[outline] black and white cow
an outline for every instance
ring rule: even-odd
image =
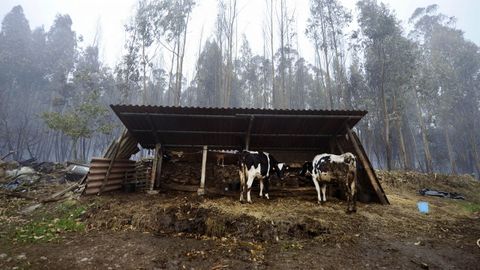
[[[355,156],[351,153],[345,153],[341,155],[327,154],[321,154],[314,157],[313,162],[306,162],[302,168],[301,175],[311,175],[318,195],[318,203],[322,203],[326,201],[326,185],[332,183],[338,183],[344,188],[347,198],[347,212],[356,212],[356,176],[357,172]]]
[[[258,178],[260,182],[260,191],[259,196],[261,197],[265,196],[266,199],[269,199],[269,179],[272,173],[276,173],[279,178],[282,178],[286,167],[284,163],[278,163],[276,159],[270,154],[266,152],[256,151],[244,151],[240,153],[240,170],[239,168],[241,191],[240,198],[240,202],[244,202],[244,194],[246,191],[247,203],[252,203],[250,193],[253,182],[255,178]],[[264,189],[265,193],[263,194]]]

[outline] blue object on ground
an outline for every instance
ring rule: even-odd
[[[429,212],[429,207],[428,202],[420,201],[417,203],[418,209],[421,212],[419,213],[425,214]]]

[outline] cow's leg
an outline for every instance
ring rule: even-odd
[[[245,175],[242,168],[239,172],[240,180],[240,202],[242,202],[243,204],[244,200],[245,184]]]
[[[351,212],[356,212],[356,182],[355,175],[352,175],[349,179],[349,191],[348,189],[349,197],[348,195],[349,201],[349,207],[348,211]]]
[[[321,201],[321,197],[319,184],[317,180],[317,177],[315,176],[313,176],[312,179],[316,189],[317,193],[317,201],[320,205]]]
[[[250,175],[248,176],[247,185],[247,201],[248,203],[252,203],[251,198],[251,194],[250,196],[251,190],[251,188],[255,177]]]
[[[263,196],[263,192],[264,186],[263,179],[259,179],[259,181],[260,185],[259,183],[260,188],[259,197],[262,197]]]
[[[345,192],[347,199],[347,213],[351,213],[352,194],[351,186],[350,183],[348,175],[347,176],[345,180]]]
[[[269,199],[269,178],[267,178],[269,177],[265,178],[265,191],[264,195],[265,193],[265,198],[268,199]]]
[[[327,185],[324,183],[323,182],[321,186],[322,196],[323,197],[322,200],[323,198],[322,202],[326,202],[326,189]]]

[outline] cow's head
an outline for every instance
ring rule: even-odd
[[[348,152],[341,155],[344,157],[344,161],[345,163],[350,165],[351,164],[355,164],[355,157],[352,153]]]
[[[279,177],[277,178],[283,179],[285,172],[285,171],[289,169],[288,165],[285,163],[279,163],[271,154],[267,154],[269,155],[270,169],[270,170],[273,174],[273,172]]]
[[[311,176],[312,174],[313,168],[313,166],[312,162],[305,162],[303,166],[302,165],[302,169],[299,174],[301,175],[299,176]]]
[[[277,165],[272,167],[274,168],[273,169],[279,178],[282,179],[284,177],[285,173],[289,168],[289,166],[285,163],[277,163]]]

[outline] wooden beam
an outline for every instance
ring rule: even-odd
[[[250,140],[251,136],[251,132],[253,125],[254,120],[254,116],[250,116],[249,123],[245,137],[245,150],[249,151]]]
[[[341,143],[339,143],[337,138],[333,139],[335,140],[335,143],[341,154],[345,153],[345,152],[340,144]]]
[[[157,173],[157,168],[159,159],[158,154],[159,153],[161,148],[161,144],[160,143],[156,143],[155,148],[155,153],[154,160],[152,164],[152,170],[150,180],[150,191],[153,191],[155,186],[156,179]]]
[[[196,193],[199,195],[205,195],[205,185],[206,171],[207,155],[208,151],[208,147],[207,146],[203,146],[202,164],[201,171],[201,175],[200,186]]]
[[[151,120],[151,115],[147,115],[147,118],[149,123],[151,127],[151,132],[153,135],[155,139],[156,144],[157,143],[160,143],[158,136],[156,131],[157,129],[152,119]]]
[[[158,158],[156,169],[155,180],[154,185],[156,189],[159,189],[160,187],[160,183],[162,170],[163,158],[163,147],[160,146],[159,151],[157,154]]]
[[[358,142],[348,124],[346,127],[348,136],[355,150],[356,154],[363,166],[372,185],[379,199],[382,204],[390,204],[384,192],[379,183],[375,173],[363,149],[359,144],[361,143]]]
[[[227,135],[242,136],[246,136],[246,132],[240,132],[218,131],[202,131],[194,130],[196,131],[190,130],[155,130],[155,134],[161,133],[170,134],[205,135]],[[286,133],[254,133],[249,135],[252,137],[311,137],[316,138],[320,137],[322,138],[326,138],[334,136],[341,136],[343,135],[329,134],[308,134]],[[138,129],[134,129],[130,131],[133,133],[150,133],[153,131],[151,130]],[[248,129],[247,132],[248,134]]]
[[[271,150],[284,152],[297,151],[302,151],[313,152],[318,151],[322,149],[322,147],[315,146],[309,147],[290,147],[286,146],[282,147],[274,146],[267,146],[256,149],[258,150]],[[237,150],[242,149],[243,145],[215,145],[211,144],[213,145],[208,145],[209,148],[220,150]],[[203,145],[199,145],[177,144],[166,144],[162,146],[164,146],[170,148],[197,148],[205,146]]]
[[[330,153],[335,154],[336,154],[335,150],[335,146],[334,139],[333,136],[329,141],[329,143]]]

